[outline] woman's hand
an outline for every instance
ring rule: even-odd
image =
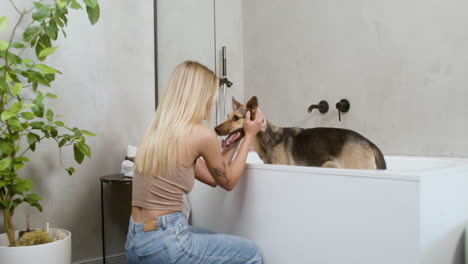
[[[251,117],[251,113],[249,110],[246,114],[245,120],[244,123],[244,131],[246,136],[255,136],[262,128],[262,127],[266,121],[260,109],[258,107],[255,113],[255,118],[252,122]]]

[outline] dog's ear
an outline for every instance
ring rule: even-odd
[[[254,120],[255,116],[255,113],[258,107],[258,101],[256,96],[254,96],[247,102],[246,106],[247,110],[251,112],[251,120]]]
[[[232,98],[232,105],[233,111],[235,111],[241,107],[243,105],[237,101],[233,96]]]

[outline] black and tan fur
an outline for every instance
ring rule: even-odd
[[[301,128],[278,127],[268,122],[257,135],[254,141],[254,149],[262,160],[267,164],[272,164],[325,167],[336,168],[359,169],[386,169],[386,164],[382,153],[376,145],[358,133],[347,129],[331,128],[326,128],[322,127],[305,129]],[[222,124],[214,128],[218,135],[228,135],[234,132],[239,132],[243,133],[244,119],[247,111],[251,111],[254,116],[258,105],[258,100],[254,95],[246,105],[242,105],[233,98],[233,111],[228,115],[228,119]]]

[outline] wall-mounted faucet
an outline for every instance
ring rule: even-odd
[[[350,102],[346,99],[341,99],[336,105],[337,110],[338,108],[339,114],[339,120],[341,123],[341,113],[345,113],[349,111],[350,107]]]
[[[320,113],[322,113],[323,114],[328,112],[329,108],[329,104],[324,100],[323,100],[319,102],[319,104],[310,105],[308,109],[308,112],[311,113],[313,109],[318,109]]]
[[[222,78],[219,78],[219,85],[220,87],[224,85],[225,85],[229,88],[234,84],[225,77]]]

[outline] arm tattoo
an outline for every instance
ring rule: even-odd
[[[216,177],[222,177],[227,178],[226,175],[225,171],[224,171],[219,168],[214,168],[213,170]]]
[[[226,174],[226,166],[223,166],[223,168],[217,167],[219,168],[213,168],[213,175],[218,178],[224,178],[225,184],[228,185],[230,184],[230,181]]]

